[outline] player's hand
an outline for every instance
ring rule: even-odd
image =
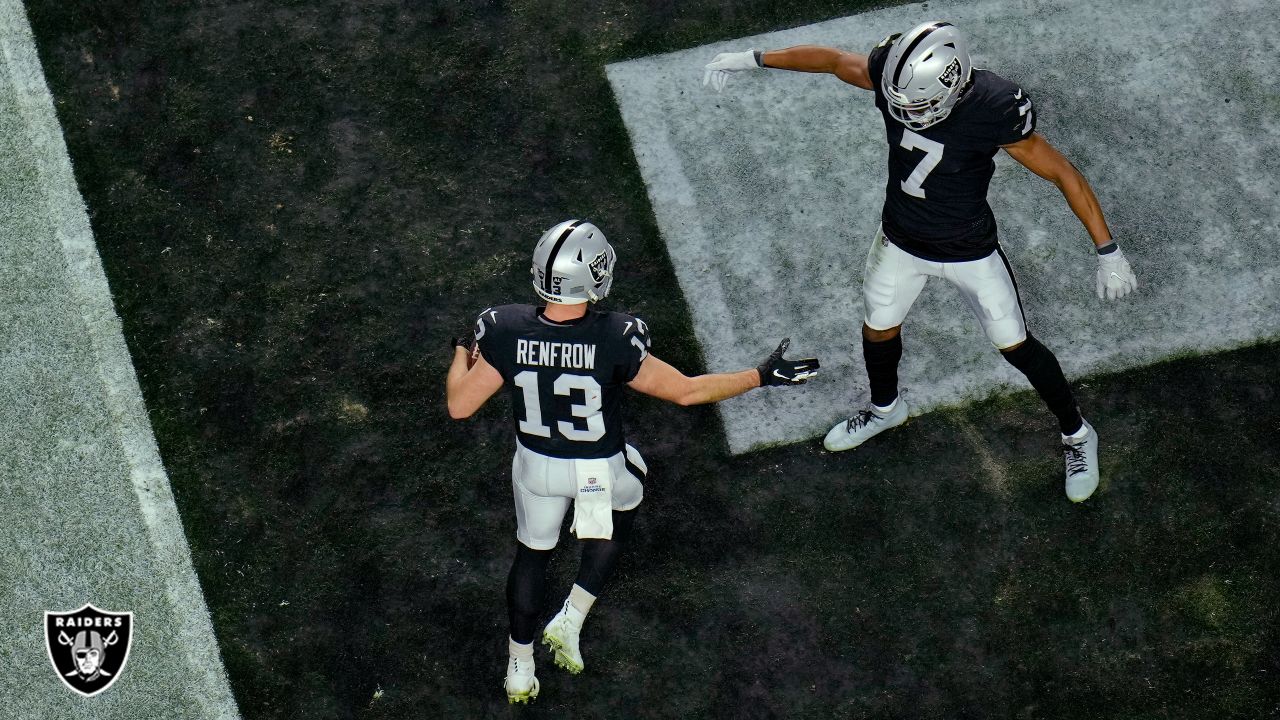
[[[461,336],[456,336],[451,338],[451,346],[456,349],[460,348],[466,352],[467,356],[467,365],[468,369],[473,366],[479,356],[479,352],[478,343],[476,343],[474,335],[469,332]]]
[[[1113,252],[1099,256],[1099,266],[1097,274],[1096,291],[1099,299],[1118,299],[1136,290],[1138,286],[1136,277],[1122,251],[1118,248]]]
[[[727,82],[730,72],[761,69],[761,65],[757,63],[755,49],[732,53],[720,53],[713,60],[704,67],[703,86],[712,85],[718,93],[722,91]]]
[[[760,376],[760,386],[799,385],[811,378],[816,376],[820,365],[817,358],[811,358],[799,360],[787,360],[783,356],[789,346],[790,338],[784,338],[777,348],[757,369]]]

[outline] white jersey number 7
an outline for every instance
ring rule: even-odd
[[[942,159],[944,151],[943,144],[923,137],[908,129],[904,129],[900,146],[908,151],[916,149],[924,150],[926,154],[917,165],[908,178],[900,183],[904,193],[923,199],[927,196],[922,186],[925,180]]]

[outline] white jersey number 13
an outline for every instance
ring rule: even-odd
[[[924,150],[926,154],[917,165],[908,178],[900,183],[903,192],[922,199],[927,196],[922,186],[925,180],[942,159],[944,150],[943,144],[920,136],[908,129],[904,129],[900,146],[908,151],[917,149]]]
[[[583,391],[584,403],[571,403],[571,412],[574,418],[585,420],[586,430],[579,429],[571,422],[559,419],[555,424],[560,435],[571,441],[591,442],[604,436],[606,430],[601,408],[601,387],[593,377],[566,373],[558,376],[553,383],[553,393],[560,396],[569,396],[573,390]],[[516,374],[513,383],[522,390],[525,408],[526,418],[519,420],[519,430],[526,434],[549,438],[553,429],[543,422],[536,371],[526,370]]]

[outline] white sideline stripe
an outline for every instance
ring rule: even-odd
[[[665,237],[680,235],[687,241],[681,244],[666,244],[674,265],[697,269],[702,273],[708,273],[707,260],[715,255],[710,239],[702,224],[694,191],[683,169],[683,165],[672,144],[668,132],[643,144],[631,138],[632,146],[638,158],[664,169],[664,184],[652,183],[647,175],[645,181],[650,197],[661,200],[670,212],[657,214],[659,229]],[[704,293],[699,299],[702,308],[717,317],[730,317],[721,285],[717,280],[705,284]],[[706,328],[707,337],[702,341],[730,347],[739,346],[738,339],[731,323],[717,323]],[[606,66],[606,75],[612,80],[616,65]],[[625,114],[628,105],[618,103]],[[632,123],[625,123],[630,136]]]
[[[54,217],[72,288],[76,291],[105,392],[105,403],[115,422],[115,430],[129,464],[132,484],[156,555],[156,567],[168,571],[161,580],[172,607],[189,667],[186,677],[203,681],[206,718],[240,718],[223,666],[206,605],[193,568],[190,552],[149,422],[100,259],[95,246],[87,214],[72,172],[69,156],[37,54],[33,35],[21,0],[0,0],[0,44],[17,93],[16,103],[32,132],[33,154],[44,188],[48,217]]]
[[[977,455],[988,482],[984,483],[989,492],[1002,499],[1008,499],[1010,482],[1006,471],[1003,465],[999,463],[991,453],[989,447],[973,424],[965,418],[957,414],[954,421]]]

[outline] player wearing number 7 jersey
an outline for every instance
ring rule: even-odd
[[[993,157],[1001,148],[1028,169],[1057,186],[1092,238],[1099,258],[1096,286],[1098,298],[1115,299],[1137,289],[1136,279],[1110,232],[1093,191],[1081,173],[1036,131],[1037,111],[1030,97],[1017,85],[987,70],[973,68],[965,37],[948,22],[930,22],[885,39],[867,55],[818,46],[721,54],[705,67],[704,82],[722,91],[730,72],[767,68],[830,74],[851,85],[871,91],[883,117],[888,145],[888,179],[880,229],[872,243],[864,274],[863,348],[871,393],[870,404],[831,429],[823,444],[833,451],[852,449],[880,432],[907,421],[908,408],[898,393],[897,370],[902,351],[900,325],[929,277],[942,277],[957,287],[1002,356],[1024,374],[1059,421],[1066,464],[1065,491],[1072,502],[1086,500],[1098,486],[1097,434],[1081,415],[1055,355],[1029,333],[1012,271],[999,243],[995,219],[986,197],[994,169]]]
[[[543,630],[543,641],[553,650],[556,664],[576,673],[584,669],[578,640],[583,621],[614,567],[633,525],[647,470],[639,453],[624,441],[620,412],[624,387],[683,405],[710,403],[738,395],[763,385],[799,385],[818,373],[817,359],[785,360],[786,340],[756,369],[688,377],[650,353],[649,327],[638,317],[588,307],[608,295],[615,268],[615,251],[592,223],[571,219],[544,232],[535,249],[532,266],[534,288],[546,306],[507,305],[484,310],[477,319],[474,335],[478,358],[465,341],[455,341],[455,356],[447,378],[448,409],[454,419],[469,417],[504,385],[511,396],[517,440],[512,469],[518,544],[506,586],[511,631],[505,688],[510,702],[526,702],[538,694],[532,647],[545,590],[547,565],[567,509],[574,505],[573,529],[583,546],[578,577],[560,611]]]

